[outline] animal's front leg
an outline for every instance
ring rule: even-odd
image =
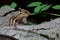
[[[19,23],[15,21],[19,18],[17,16],[13,21],[13,26],[15,26]]]
[[[9,22],[9,26],[13,26],[13,21],[15,20],[16,16],[14,16],[10,18]]]
[[[9,26],[12,26],[13,22],[13,18],[15,17],[11,17],[9,21]]]

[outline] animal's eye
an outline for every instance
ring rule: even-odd
[[[22,11],[20,10],[19,10],[20,12]]]
[[[26,11],[25,13],[27,13]]]

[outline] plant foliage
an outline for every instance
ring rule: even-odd
[[[35,15],[44,11],[48,10],[50,8],[57,9],[55,10],[60,10],[60,5],[58,5],[52,6],[52,4],[48,5],[49,4],[44,4],[40,2],[34,2],[30,3],[27,7],[36,7],[34,9],[34,13],[30,14],[31,15]],[[60,15],[56,14],[50,14],[56,16],[60,16]]]
[[[33,7],[38,6],[42,4],[41,2],[34,2],[30,3],[27,7]]]
[[[52,6],[52,5],[43,4],[41,2],[33,2],[26,7],[35,7],[34,10],[35,15],[37,13],[47,10],[50,6]],[[36,7],[35,6],[36,6]]]
[[[14,8],[18,5],[16,3],[12,2],[10,6],[12,8]]]
[[[51,8],[55,9],[60,10],[60,5],[56,5]]]
[[[44,11],[50,8],[52,5],[47,5],[40,10],[40,11]]]

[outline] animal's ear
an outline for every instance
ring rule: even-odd
[[[18,9],[21,10],[21,8]]]
[[[20,8],[17,10],[21,12],[21,8]]]

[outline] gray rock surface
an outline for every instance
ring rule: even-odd
[[[9,19],[13,16],[19,14],[19,11],[13,12],[10,13],[3,17],[1,16],[6,15],[4,14],[10,11],[14,10],[16,10],[12,8],[7,5],[6,5],[0,8],[0,25],[8,25]]]
[[[51,21],[43,23],[36,25],[16,25],[16,27],[12,26],[8,26],[7,23],[8,25],[8,21],[11,15],[11,14],[6,15],[8,16],[2,17],[1,16],[0,23],[0,34],[8,35],[15,38],[19,40],[60,40],[60,18],[57,18]],[[13,14],[12,13],[12,15],[13,15]],[[5,18],[5,19],[4,20],[4,18]],[[1,23],[2,23],[2,24],[1,25]],[[6,23],[6,24],[5,25],[5,23]]]
[[[7,5],[6,5],[0,8],[0,16],[3,15],[4,15],[4,13],[14,10],[16,10]]]

